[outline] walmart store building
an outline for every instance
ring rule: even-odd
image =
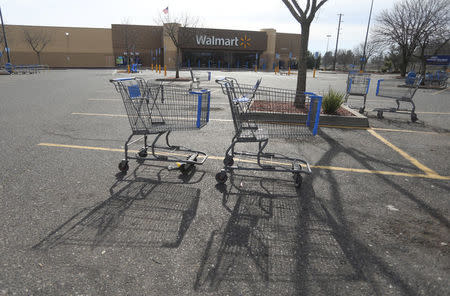
[[[112,67],[127,63],[128,60],[139,63],[146,67],[156,63],[173,70],[176,62],[176,47],[166,31],[174,29],[174,24],[159,26],[150,26],[113,24],[110,29],[93,28],[49,27],[6,25],[6,34],[13,64],[37,64],[37,57],[24,37],[25,31],[36,35],[43,34],[48,36],[50,41],[41,53],[41,63],[56,68],[71,67],[75,68]],[[277,33],[275,29],[263,29],[259,31],[230,30],[199,28],[185,28],[175,25],[181,50],[181,61],[182,67],[202,68],[252,68],[256,65],[261,69],[272,70],[275,64],[284,67],[296,64],[299,50],[300,34]],[[6,59],[2,57],[2,64]]]

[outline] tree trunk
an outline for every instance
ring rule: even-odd
[[[425,47],[422,47],[421,50],[420,58],[421,62],[421,74],[423,78],[422,83],[423,84],[424,84],[424,80],[426,73],[426,64],[425,51]]]
[[[40,52],[35,53],[37,54],[38,62],[39,66],[41,63]]]
[[[409,60],[406,53],[402,50],[401,59],[399,70],[400,70],[400,75],[401,77],[405,77],[406,73],[407,66],[408,64],[408,60]]]
[[[176,54],[175,69],[176,67],[176,78],[179,78],[179,61],[180,53],[180,49],[181,48],[177,47]]]
[[[299,59],[298,68],[297,92],[295,99],[294,104],[297,108],[305,108],[305,97],[304,93],[306,90],[306,85],[307,63],[307,54],[308,44],[309,38],[310,24],[302,24],[302,30],[301,30]]]

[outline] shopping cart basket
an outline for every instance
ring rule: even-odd
[[[128,159],[170,161],[174,161],[176,165],[170,165],[169,169],[177,168],[184,173],[189,171],[193,166],[203,164],[208,157],[206,153],[181,146],[177,146],[169,144],[169,136],[172,131],[182,131],[200,129],[208,123],[210,106],[210,90],[203,90],[194,92],[189,90],[168,85],[152,83],[141,78],[121,78],[110,80],[117,90],[121,94],[132,131],[124,145],[125,157],[119,164],[119,171],[125,172],[129,169]],[[144,145],[134,157],[128,155],[128,146],[144,139]],[[157,142],[165,133],[166,146],[158,146]],[[148,135],[154,135],[155,137],[152,143],[148,145]],[[133,136],[143,136],[132,141]],[[151,157],[147,157],[149,148],[151,152]],[[185,155],[185,159],[180,157]]]
[[[309,136],[316,135],[319,121],[322,97],[311,93],[304,93],[308,100],[309,111],[306,123],[299,123],[299,111],[294,104],[297,93],[294,91],[260,86],[261,79],[254,85],[238,84],[234,78],[224,78],[216,81],[222,88],[228,97],[234,126],[234,134],[230,146],[225,150],[224,167],[216,176],[216,181],[223,184],[228,180],[227,173],[236,170],[249,170],[283,172],[289,172],[293,174],[295,185],[300,188],[302,181],[302,174],[310,174],[311,170],[307,161],[302,159],[289,157],[281,154],[264,152],[270,138],[303,138]],[[247,167],[234,165],[236,155],[256,158],[257,167]],[[234,147],[239,143],[258,143],[258,153],[244,152],[237,152]],[[282,165],[278,161],[289,161],[289,166]]]
[[[363,114],[366,106],[366,100],[369,89],[371,79],[370,78],[370,74],[364,73],[360,73],[350,72],[348,75],[346,92],[345,101],[347,103],[349,96],[363,96],[363,105],[359,109],[359,113]]]
[[[376,96],[394,99],[398,107],[386,108],[376,108],[372,110],[377,112],[377,118],[382,119],[383,117],[383,112],[405,112],[410,113],[412,123],[418,120],[417,114],[415,112],[415,105],[413,101],[413,98],[416,92],[422,81],[422,76],[418,75],[414,78],[414,82],[411,84],[400,84],[399,80],[393,79],[382,79],[378,80],[377,85]],[[411,104],[411,109],[400,109],[400,102],[406,102]]]

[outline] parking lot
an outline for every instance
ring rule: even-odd
[[[338,128],[322,126],[317,136],[300,141],[293,139],[274,139],[266,150],[305,158],[312,166],[313,175],[305,176],[301,190],[296,190],[290,174],[239,171],[230,178],[225,187],[217,186],[214,176],[223,166],[223,157],[233,135],[233,125],[227,99],[214,82],[202,84],[212,90],[210,123],[200,130],[172,133],[173,143],[208,152],[209,159],[187,176],[168,170],[165,162],[131,162],[127,176],[120,175],[117,166],[123,155],[123,145],[131,131],[121,98],[108,79],[128,76],[112,70],[52,70],[34,75],[0,76],[0,150],[3,168],[0,173],[1,223],[0,244],[0,294],[11,295],[322,295],[449,295],[450,255],[450,163],[450,90],[419,89],[414,99],[417,106],[418,123],[412,123],[408,114],[385,113],[385,119],[377,119],[375,112],[368,112],[370,128]],[[262,76],[262,86],[295,89],[297,76],[282,76],[269,73],[213,71],[212,78],[231,76],[244,83],[253,83]],[[321,93],[330,87],[345,91],[346,75],[317,72],[316,79],[308,72],[307,89]],[[393,102],[375,96],[375,80],[385,76],[373,75],[368,109]],[[147,79],[162,77],[149,71],[137,74]],[[362,100],[349,99],[355,106]]]

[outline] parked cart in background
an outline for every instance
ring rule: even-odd
[[[49,70],[49,66],[47,65],[13,65],[9,63],[5,66],[5,70],[6,70],[12,74],[19,75],[30,74],[34,74],[39,73],[45,70]]]
[[[444,71],[437,71],[433,74],[434,73],[428,73],[425,75],[424,82],[425,85],[431,87],[435,86],[445,88],[447,87],[448,74]]]
[[[416,92],[422,81],[422,77],[420,75],[416,75],[414,80],[412,84],[403,84],[397,79],[382,79],[378,80],[377,85],[376,96],[388,98],[395,100],[397,107],[389,108],[376,108],[372,111],[377,111],[377,117],[382,120],[383,116],[383,112],[410,112],[411,120],[412,122],[416,122],[418,119],[417,115],[415,112],[415,105],[413,101],[413,98]],[[405,102],[411,105],[411,109],[400,109],[400,102]]]
[[[120,78],[110,80],[122,97],[132,131],[125,144],[125,157],[119,164],[119,170],[126,173],[129,168],[129,159],[167,161],[172,161],[176,164],[168,167],[172,169],[178,168],[181,172],[186,173],[195,165],[202,165],[208,157],[206,153],[181,146],[177,146],[169,144],[169,135],[174,131],[182,131],[199,129],[205,126],[209,121],[210,99],[210,90],[203,90],[194,92],[189,90],[171,85],[158,84],[139,78]],[[143,140],[144,144],[135,157],[128,155],[128,146]],[[158,146],[157,141],[165,134],[165,146]],[[148,138],[151,134],[155,136],[152,143],[148,146]],[[134,136],[142,136],[136,140],[130,141]],[[187,155],[183,158],[172,155]]]
[[[304,93],[307,99],[309,110],[306,123],[299,121],[300,110],[295,107],[294,103],[297,93],[292,90],[264,87],[260,86],[261,79],[254,85],[239,84],[234,78],[224,78],[216,81],[221,86],[229,101],[234,127],[234,134],[230,146],[225,150],[224,167],[216,176],[216,181],[223,184],[228,180],[227,173],[237,170],[248,170],[282,172],[292,173],[296,187],[300,187],[302,183],[302,174],[310,174],[311,170],[307,161],[299,158],[295,158],[276,153],[264,152],[270,138],[304,138],[317,134],[322,98],[312,93]],[[239,152],[235,149],[237,143],[258,143],[258,153],[246,152]],[[241,156],[256,158],[256,166],[251,167],[235,165],[235,156]],[[279,161],[288,161],[290,166],[281,165]]]
[[[345,101],[347,104],[349,96],[363,96],[363,105],[359,109],[359,113],[364,113],[366,106],[366,101],[371,79],[370,74],[364,73],[350,72],[348,75],[346,92]]]
[[[190,89],[193,89],[193,85],[196,84],[195,90],[196,89],[200,89],[200,83],[203,82],[210,81],[211,79],[211,72],[194,72],[190,67],[189,72],[190,70],[191,80]]]

